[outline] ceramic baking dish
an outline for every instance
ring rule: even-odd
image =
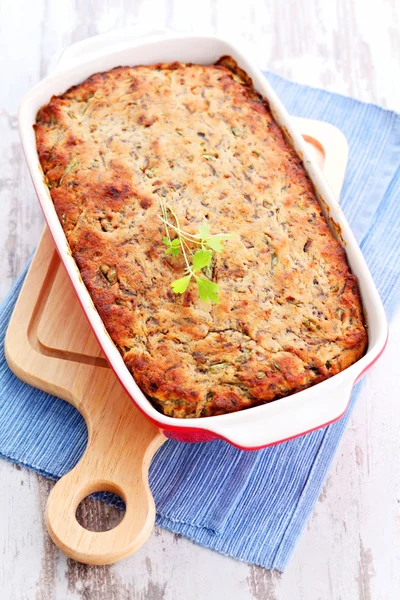
[[[22,101],[19,113],[20,134],[31,177],[46,220],[62,261],[92,328],[114,372],[138,408],[170,438],[186,442],[206,441],[221,438],[243,449],[254,449],[284,441],[323,426],[340,418],[346,409],[353,386],[382,353],[388,336],[387,320],[378,293],[361,252],[337,201],[318,168],[309,155],[305,144],[282,104],[255,63],[239,45],[218,37],[167,32],[161,30],[146,32],[138,27],[105,35],[76,44],[65,52],[55,72],[33,88]],[[336,236],[345,248],[352,271],[358,279],[368,327],[369,343],[366,355],[344,371],[312,387],[276,401],[239,412],[203,418],[179,419],[165,416],[156,410],[138,387],[106,330],[81,279],[57,215],[39,163],[33,127],[38,109],[49,101],[52,95],[57,95],[96,72],[105,71],[120,65],[152,64],[159,62],[177,61],[211,64],[225,54],[231,55],[252,79],[256,90],[268,99],[275,119],[286,132],[295,149],[301,157],[318,194],[324,212]]]

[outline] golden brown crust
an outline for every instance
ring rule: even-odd
[[[257,94],[243,73],[231,71],[235,67],[228,56],[215,66],[172,64],[118,68],[94,75],[40,109],[35,127],[40,161],[58,214],[82,276],[107,329],[143,392],[166,414],[177,417],[199,417],[235,411],[279,398],[314,384],[341,371],[364,355],[367,337],[357,283],[348,266],[345,252],[329,230],[304,167],[273,119],[266,101]],[[184,228],[195,233],[200,225],[208,222],[212,232],[236,232],[239,237],[226,243],[224,252],[213,259],[212,279],[220,284],[220,306],[201,303],[192,287],[182,296],[173,295],[170,282],[183,274],[183,259],[164,255],[162,222],[158,218],[161,197],[175,209]]]

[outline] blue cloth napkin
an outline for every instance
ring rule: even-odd
[[[182,534],[203,545],[230,556],[271,569],[283,570],[314,506],[359,392],[359,385],[354,391],[349,409],[344,417],[337,423],[297,439],[256,452],[241,451],[221,441],[204,444],[180,444],[170,440],[160,448],[151,465],[150,481],[157,508],[157,524]],[[388,316],[392,316],[399,299],[399,280],[400,116],[379,108],[326,92],[294,84],[268,73],[267,77],[293,115],[324,120],[340,127],[347,137],[350,147],[349,163],[342,195],[342,205],[363,251],[383,299]],[[2,457],[32,469],[48,477],[57,479],[72,468],[83,453],[86,443],[86,429],[83,419],[75,409],[67,403],[20,382],[10,371],[5,363],[2,340],[26,271],[21,274],[0,310],[1,353],[0,358],[0,453]]]

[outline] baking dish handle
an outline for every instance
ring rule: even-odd
[[[254,408],[249,411],[243,411],[240,419],[226,419],[223,425],[212,428],[213,432],[237,447],[247,450],[253,450],[289,440],[326,426],[341,418],[347,409],[354,384],[354,376],[349,377],[344,372],[331,379],[298,393],[295,408],[291,397],[284,398],[263,407],[263,418],[259,418],[258,409]],[[268,408],[268,413],[264,410]]]
[[[65,49],[53,71],[55,73],[64,71],[75,66],[83,60],[90,58],[96,57],[109,52],[111,46],[120,49],[126,44],[132,43],[132,39],[140,39],[169,33],[169,30],[161,26],[136,23],[130,27],[115,30],[86,39],[75,43]]]

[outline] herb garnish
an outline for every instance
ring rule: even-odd
[[[214,282],[198,275],[210,266],[214,252],[220,253],[224,250],[223,242],[233,237],[234,234],[217,234],[211,235],[209,225],[201,225],[198,230],[198,234],[192,234],[182,230],[177,216],[173,209],[165,203],[161,202],[162,215],[158,215],[165,225],[166,236],[162,240],[167,247],[164,254],[175,256],[179,256],[181,251],[186,264],[185,276],[170,283],[174,294],[184,294],[193,278],[196,282],[199,296],[201,301],[219,304],[219,286]],[[176,224],[169,220],[171,216]]]

